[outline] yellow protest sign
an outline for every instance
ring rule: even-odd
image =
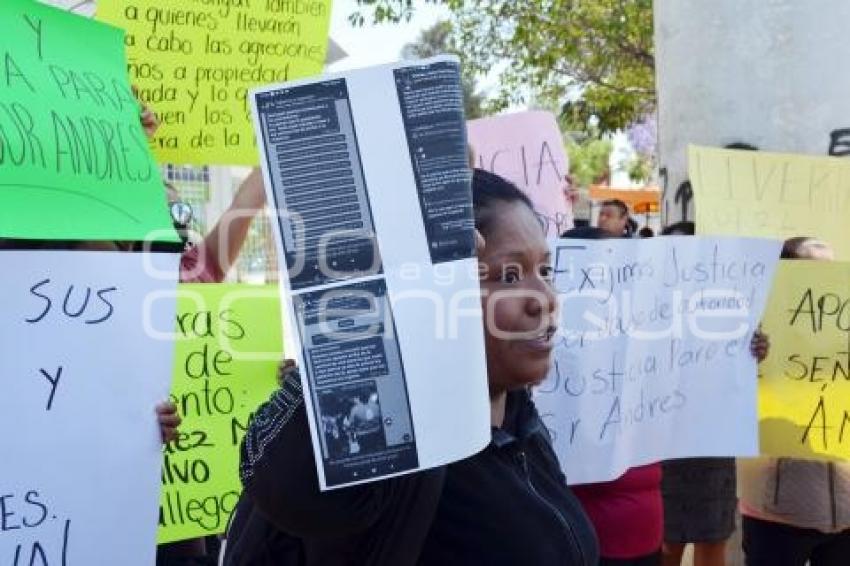
[[[277,385],[277,368],[283,354],[279,296],[276,287],[266,286],[196,284],[179,286],[174,372],[171,397],[183,419],[178,439],[164,448],[158,541],[162,543],[221,533],[225,530],[228,519],[238,500],[241,488],[238,472],[240,444],[251,416],[258,406],[267,400]]]
[[[768,357],[760,366],[759,396],[761,451],[764,455],[816,459],[833,459],[850,460],[850,263],[794,260],[780,262],[762,328],[770,337],[771,347]]]
[[[246,96],[249,89],[259,85],[286,81],[319,73],[323,68],[327,48],[331,0],[210,0],[191,2],[183,0],[99,0],[96,18],[125,29],[130,81],[138,87],[142,99],[149,103],[160,119],[161,126],[153,141],[154,151],[160,161],[172,163],[256,165],[259,160]]]
[[[850,260],[850,229],[846,220],[850,214],[850,160],[845,158],[809,156],[752,151],[730,150],[691,146],[689,150],[689,173],[694,192],[697,231],[702,234],[770,237],[783,239],[795,236],[814,236],[826,241],[835,249],[837,259]]]

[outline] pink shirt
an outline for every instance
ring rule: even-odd
[[[180,262],[180,276],[179,278],[181,283],[218,283],[224,280],[225,275],[221,268],[215,260],[209,256],[204,242],[201,242],[196,245],[194,245],[182,254]]]
[[[630,469],[621,477],[609,482],[572,486],[571,488],[582,504],[597,532],[602,557],[616,559],[631,559],[651,554],[661,549],[663,534],[663,505],[660,487],[662,474],[660,462]]]

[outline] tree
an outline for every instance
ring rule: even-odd
[[[631,180],[637,183],[646,183],[650,181],[656,169],[657,139],[657,119],[655,115],[649,115],[631,124],[626,130],[628,140],[635,153],[634,157],[624,165]]]
[[[579,142],[568,135],[565,139],[565,144],[570,160],[570,174],[576,188],[587,188],[593,184],[607,184],[610,175],[609,160],[612,149],[612,144],[610,140],[601,137],[591,136]]]
[[[400,55],[404,59],[415,59],[432,57],[444,53],[453,53],[464,59],[463,55],[456,47],[453,40],[453,27],[450,21],[444,20],[436,23],[432,27],[422,31],[416,42],[405,44]],[[482,117],[485,113],[483,105],[485,97],[477,91],[475,75],[467,71],[468,65],[463,65],[462,85],[465,113],[468,120]]]
[[[499,110],[513,103],[523,103],[532,95],[557,102],[565,129],[586,131],[592,126],[604,133],[624,128],[653,111],[655,103],[652,0],[358,0],[359,7],[349,18],[353,25],[364,25],[370,13],[372,23],[397,22],[410,19],[417,5],[425,3],[445,5],[451,10],[455,44],[470,72],[477,76],[498,72],[500,79],[500,90],[491,103],[492,110]]]

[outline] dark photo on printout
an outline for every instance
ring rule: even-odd
[[[339,460],[381,452],[386,448],[386,443],[379,398],[377,388],[373,380],[357,384],[353,384],[325,389],[319,393],[319,400],[322,432],[326,450],[326,457],[333,460]]]

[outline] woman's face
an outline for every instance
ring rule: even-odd
[[[549,370],[557,322],[556,300],[551,281],[553,271],[550,262],[550,253],[539,222],[533,212],[522,202],[506,203],[498,201],[488,211],[492,218],[490,230],[484,234],[486,244],[480,256],[482,301],[489,386],[492,395],[542,381]]]

